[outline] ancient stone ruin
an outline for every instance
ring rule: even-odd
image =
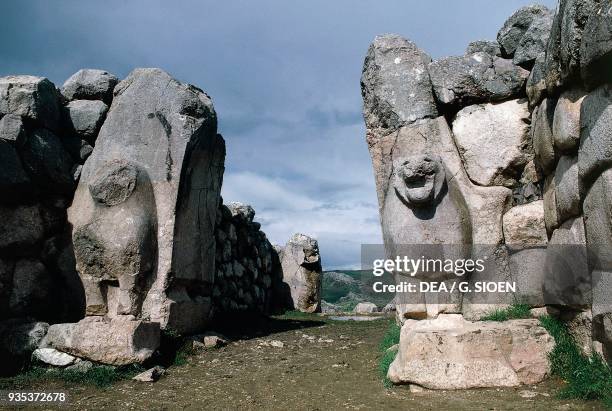
[[[488,259],[494,267],[485,274],[473,273],[462,280],[474,284],[479,281],[513,281],[519,289],[510,296],[563,318],[585,352],[595,351],[612,361],[612,287],[610,173],[612,57],[610,1],[561,1],[556,13],[542,6],[526,6],[511,16],[501,28],[495,41],[471,42],[464,55],[433,60],[413,42],[396,35],[381,35],[372,42],[365,59],[361,84],[368,145],[374,169],[385,249],[388,258],[419,252],[435,257]],[[491,309],[512,303],[458,293],[443,302],[430,293],[396,296],[398,319],[403,325],[399,351],[388,373],[393,382],[442,389],[527,384],[541,381],[549,372],[546,356],[552,342],[537,320],[516,320],[494,325],[475,321]],[[396,281],[456,281],[454,274],[419,272],[413,279],[395,271]]]
[[[315,239],[299,235],[301,249],[290,240],[287,254],[301,260],[284,275],[280,256],[254,220],[255,212],[249,205],[237,203],[223,205],[220,193],[224,171],[225,141],[217,132],[217,117],[210,96],[193,85],[181,83],[160,69],[136,69],[122,80],[105,71],[86,69],[73,74],[59,90],[46,78],[23,76],[0,77],[0,157],[5,161],[0,180],[0,214],[5,219],[0,232],[0,321],[0,359],[8,365],[2,373],[12,373],[34,352],[36,360],[59,366],[71,366],[86,360],[115,366],[144,362],[158,353],[161,332],[186,335],[204,332],[215,317],[238,312],[272,313],[295,308],[311,312],[320,310],[320,259]],[[297,285],[295,275],[306,278]]]

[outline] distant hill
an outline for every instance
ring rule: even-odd
[[[372,288],[372,284],[377,281],[382,281],[385,283],[392,283],[393,281],[390,275],[385,274],[383,277],[373,277],[371,270],[335,270],[323,272],[322,291],[322,299],[328,303],[337,306],[343,311],[352,311],[359,302],[367,301],[375,304],[381,309],[393,299],[393,293],[375,293]]]

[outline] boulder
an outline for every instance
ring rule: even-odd
[[[229,340],[224,336],[218,333],[212,332],[208,332],[201,336],[201,340],[206,348],[218,348],[227,345]]]
[[[512,293],[502,293],[498,295],[492,293],[488,297],[491,303],[507,304],[516,301],[533,306],[540,306],[545,304],[545,298],[542,286],[545,280],[547,248],[545,244],[538,246],[533,245],[517,246],[510,246],[508,252],[508,277],[502,280],[513,282],[517,290]],[[490,281],[496,281],[496,278]]]
[[[612,312],[612,299],[609,294],[612,284],[612,169],[607,169],[597,179],[588,191],[583,203],[586,238],[589,249],[589,263],[592,270],[593,298],[593,304],[592,308],[594,316]]]
[[[554,110],[553,131],[554,144],[555,150],[562,152],[575,152],[580,142],[580,119],[581,105],[585,95],[584,92],[578,89],[574,89],[563,92],[558,100]]]
[[[477,184],[483,186],[501,185],[510,187],[516,185],[516,178],[520,171],[532,157],[528,131],[529,112],[526,101],[513,100],[504,103],[479,105],[467,107],[458,112],[453,123],[453,132],[457,146],[464,162],[466,170],[471,180]]]
[[[521,41],[530,30],[534,30],[534,26],[542,25],[541,20],[544,20],[550,16],[552,16],[552,12],[544,6],[537,5],[523,7],[515,12],[504,24],[497,35],[497,40],[501,46],[503,53],[507,56],[513,56],[517,50],[521,45]]]
[[[534,110],[531,131],[532,129],[532,140],[536,163],[541,169],[547,175],[553,172],[555,167],[556,161],[553,139],[552,129],[554,116],[555,102],[548,98],[543,100],[539,107]]]
[[[57,367],[65,367],[73,364],[76,362],[77,358],[68,354],[59,351],[52,348],[37,348],[32,354],[32,359],[50,365]]]
[[[249,223],[253,221],[255,214],[255,210],[250,205],[237,202],[230,202],[227,206],[231,213],[233,217],[237,217]]]
[[[546,94],[545,69],[545,53],[541,53],[536,59],[526,84],[526,91],[530,107],[535,107],[539,105]]]
[[[73,227],[73,239],[78,273],[85,285],[88,314],[129,315],[145,318],[181,333],[192,333],[203,329],[209,318],[215,271],[215,228],[225,153],[224,141],[216,132],[216,115],[210,98],[198,88],[179,82],[160,69],[136,69],[115,87],[113,102],[97,138],[95,148],[83,167],[72,205],[68,211],[69,220]]]
[[[581,199],[578,172],[578,160],[577,156],[564,156],[559,159],[554,175],[555,183],[555,201],[557,210],[557,214],[559,222],[563,222],[572,217],[580,215],[582,211],[581,206]]]
[[[156,366],[152,368],[139,374],[132,378],[133,380],[141,382],[154,382],[158,380],[165,374],[165,369],[160,366]]]
[[[469,55],[481,52],[483,52],[492,56],[500,56],[502,55],[500,46],[498,42],[494,41],[482,40],[477,41],[470,42],[467,48],[465,54]]]
[[[552,233],[547,250],[545,278],[543,288],[546,304],[575,307],[583,307],[589,304],[591,299],[591,277],[587,262],[587,253],[584,223],[582,217],[578,217],[565,222]]]
[[[609,74],[612,69],[612,2],[609,0],[601,0],[594,8],[584,28],[580,48],[580,63],[582,79],[588,88],[591,89],[604,82],[609,82]]]
[[[379,312],[379,310],[375,303],[368,302],[359,302],[353,310],[354,313],[359,314],[370,314]]]
[[[69,154],[65,150],[59,138],[51,132],[45,129],[36,129],[29,135],[26,143],[22,151],[22,158],[24,167],[41,191],[53,193],[66,194],[72,194],[74,187],[71,171],[73,162]]]
[[[321,296],[322,274],[321,258],[319,253],[318,242],[314,239],[302,234],[294,234],[283,249],[281,260],[283,275],[283,281],[289,288],[294,309],[304,312],[321,312]]]
[[[117,366],[143,362],[150,358],[159,346],[160,340],[160,329],[158,323],[130,319],[130,317],[122,317],[108,318],[95,316],[85,318],[77,323],[55,324],[50,326],[43,343],[44,348],[53,348],[66,353],[100,363]]]
[[[444,104],[463,106],[484,102],[490,102],[503,100],[521,95],[526,81],[529,75],[528,71],[514,64],[509,60],[491,56],[483,52],[465,56],[442,58],[429,64],[429,72],[437,100]]]
[[[42,207],[38,205],[24,206],[15,207],[0,206],[0,220],[4,222],[0,227],[0,249],[10,251],[18,255],[31,252],[33,247],[37,245],[44,238],[45,230]]]
[[[22,75],[20,76],[14,76],[0,77],[0,114],[16,114],[35,121],[41,126],[54,130],[58,130],[60,119],[60,114],[59,95],[54,85],[47,78]]]
[[[581,124],[580,147],[578,155],[579,175],[582,182],[587,188],[601,172],[612,166],[612,125],[612,85],[606,85],[598,88],[585,97],[581,106],[580,120]]]
[[[66,80],[61,89],[61,93],[69,100],[102,100],[109,105],[113,97],[113,91],[118,82],[117,77],[103,70],[91,69],[81,69]]]
[[[60,302],[53,299],[54,291],[54,286],[52,282],[52,278],[45,267],[40,261],[33,259],[24,259],[16,262],[13,276],[13,280],[9,303],[10,310],[14,316],[32,316],[43,319],[53,319],[53,315],[57,312],[57,306]]]
[[[543,201],[539,200],[526,204],[517,206],[512,208],[503,215],[503,228],[505,243],[509,245],[526,246],[537,246],[546,245],[548,241],[544,219],[544,214]]]
[[[5,114],[0,120],[0,139],[11,144],[16,147],[22,147],[24,144],[27,138],[23,120],[21,116],[16,114]]]
[[[532,67],[537,57],[546,52],[547,45],[553,21],[554,15],[551,11],[547,11],[535,18],[532,23],[521,38],[519,42],[513,57],[513,63],[527,68]]]
[[[48,323],[31,321],[24,319],[13,319],[0,322],[0,349],[0,353],[5,352],[12,356],[19,357],[26,355],[29,356],[41,343],[47,332],[49,325]]]
[[[495,387],[508,387],[539,383],[551,372],[547,356],[554,346],[554,340],[539,324],[538,319],[520,320],[512,320],[504,322],[471,322],[464,320],[460,314],[442,314],[436,320],[408,321],[402,326],[398,354],[388,370],[388,379],[397,384],[415,384],[428,389],[461,389]]]
[[[16,150],[13,145],[5,140],[0,138],[0,162],[2,166],[0,169],[0,191],[1,197],[0,201],[4,203],[11,202],[15,202],[19,197],[30,194],[32,187],[31,180],[25,172],[23,165]]]
[[[552,27],[546,53],[546,83],[550,95],[554,94],[558,88],[565,84],[567,80],[579,75],[580,65],[580,54],[583,31],[589,16],[593,13],[598,0],[560,0]]]
[[[69,129],[82,138],[87,140],[93,142],[103,122],[109,107],[104,102],[96,100],[73,100],[66,105],[66,118]]]
[[[551,234],[553,230],[557,228],[560,224],[559,217],[557,212],[556,197],[556,191],[555,180],[554,175],[550,175],[545,179],[544,184],[543,204],[544,206],[544,216],[546,228],[548,233]]]
[[[419,119],[436,117],[438,113],[432,91],[427,66],[431,58],[410,41],[396,35],[385,35],[376,37],[370,46],[365,59],[361,81],[361,87],[364,104],[364,116],[367,126],[371,128],[397,129],[403,125],[411,123]]]

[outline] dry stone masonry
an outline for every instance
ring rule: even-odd
[[[194,334],[205,331],[214,316],[238,312],[271,313],[294,307],[278,254],[254,220],[255,211],[249,206],[237,203],[223,205],[220,193],[224,168],[225,142],[217,132],[217,118],[210,96],[193,85],[181,83],[160,69],[136,69],[122,80],[104,70],[84,69],[71,76],[59,90],[48,79],[30,76],[0,77],[0,158],[5,165],[0,172],[0,215],[4,222],[0,230],[0,361],[7,365],[1,373],[13,373],[35,350],[34,359],[56,366],[80,366],[94,362],[117,366],[148,361],[159,350],[161,333]],[[321,271],[316,247],[308,252],[314,279]],[[306,300],[315,302],[321,288],[308,287]]]
[[[519,289],[511,297],[563,318],[586,352],[596,351],[612,362],[612,212],[612,140],[612,36],[612,4],[611,0],[560,1],[556,12],[537,5],[522,8],[512,15],[498,32],[497,41],[470,42],[465,55],[432,60],[412,42],[395,35],[377,36],[366,55],[361,83],[367,141],[374,169],[385,249],[388,259],[403,254],[405,245],[439,245],[443,256],[487,257],[496,268],[484,278],[475,273],[465,280],[473,284],[476,280],[514,281]],[[499,307],[499,302],[474,300],[472,295],[459,295],[444,304],[427,294],[406,299],[396,295],[398,319],[403,325],[399,352],[388,374],[393,382],[443,389],[528,384],[541,381],[549,372],[545,354],[551,347],[550,339],[535,321],[521,321],[498,325],[469,321],[478,319],[486,312]],[[464,354],[472,351],[471,343],[509,357],[486,356],[486,361]],[[417,273],[417,280],[448,280],[440,273]],[[524,344],[533,348],[531,357],[522,351]],[[412,281],[395,272],[396,281]],[[436,344],[436,353],[423,348]]]

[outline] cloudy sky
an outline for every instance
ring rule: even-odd
[[[59,86],[79,68],[102,68],[124,78],[134,67],[161,67],[180,80],[198,85],[212,96],[228,148],[223,193],[224,200],[251,203],[257,211],[256,217],[273,243],[284,243],[295,231],[318,237],[325,269],[358,266],[360,243],[381,243],[377,205],[371,164],[364,138],[359,80],[364,56],[375,34],[398,33],[414,41],[435,58],[462,53],[470,40],[492,39],[511,12],[531,2],[524,0],[376,0],[295,0],[189,1],[119,0],[98,2],[81,0],[0,0],[0,75],[27,74],[46,76]],[[544,5],[555,7],[555,0],[540,0]]]

